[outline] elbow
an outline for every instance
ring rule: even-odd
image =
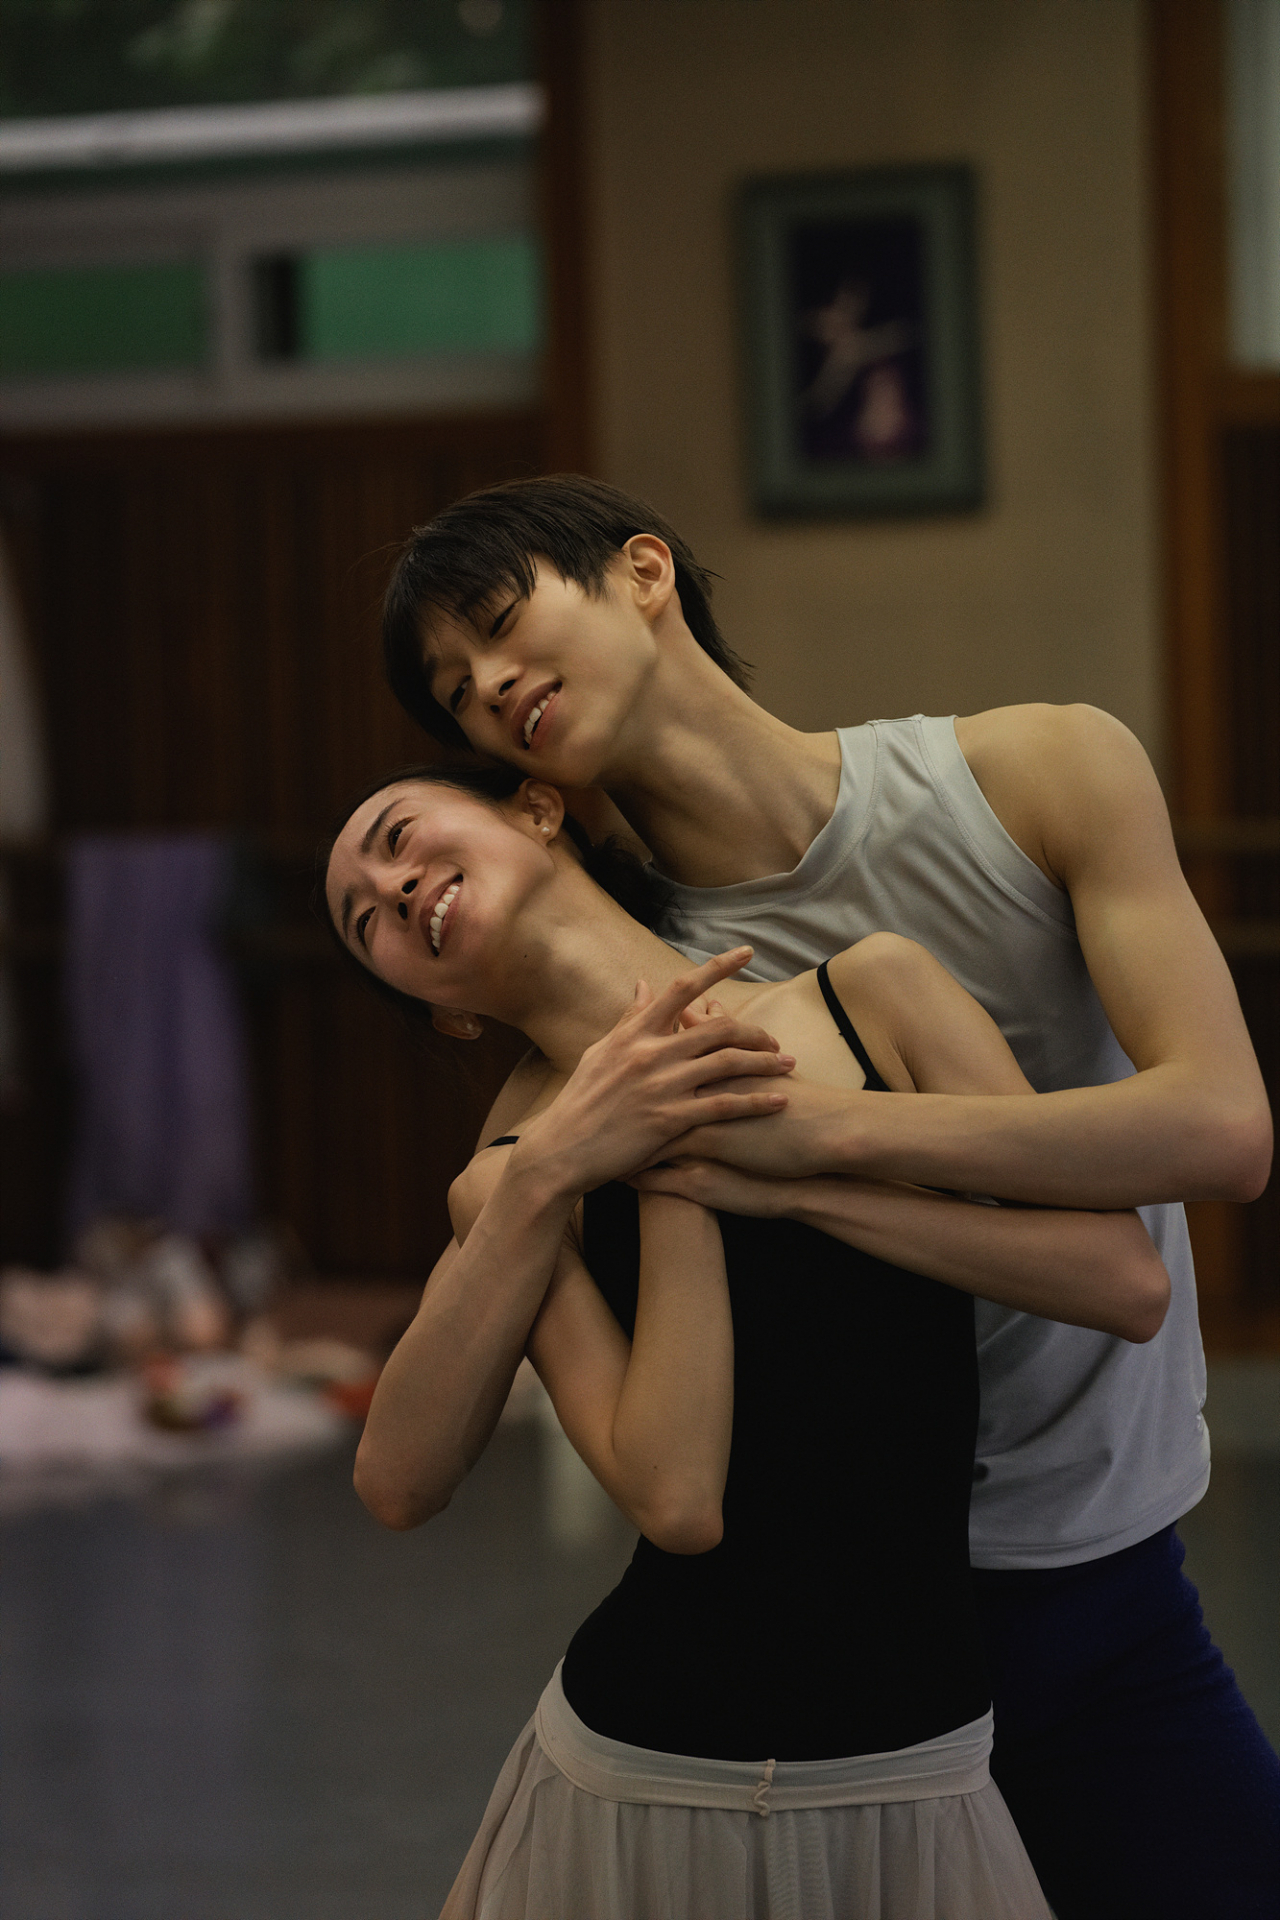
[[[1228,1172],[1230,1190],[1223,1197],[1242,1202],[1249,1202],[1259,1198],[1268,1184],[1272,1167],[1273,1135],[1271,1116],[1266,1104],[1263,1100],[1255,1111],[1243,1117],[1232,1131]]]
[[[646,1515],[640,1529],[654,1546],[669,1554],[692,1556],[708,1552],[720,1544],[723,1537],[723,1520],[720,1502],[705,1505],[692,1504]]]
[[[370,1458],[363,1442],[357,1452],[353,1473],[353,1485],[358,1496],[369,1512],[384,1526],[395,1531],[408,1531],[433,1518],[448,1506],[452,1489],[441,1489],[434,1495],[398,1484],[395,1476],[381,1470],[375,1458]]]
[[[1206,1134],[1204,1152],[1206,1178],[1202,1187],[1188,1197],[1246,1203],[1258,1199],[1268,1184],[1272,1164],[1273,1132],[1270,1112],[1264,1094],[1255,1100],[1234,1105],[1228,1112],[1218,1114]]]
[[[1164,1323],[1171,1297],[1170,1279],[1163,1263],[1151,1246],[1149,1253],[1135,1260],[1126,1276],[1123,1291],[1123,1307],[1112,1330],[1122,1338],[1134,1344],[1145,1344],[1154,1338]]]

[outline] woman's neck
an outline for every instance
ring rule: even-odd
[[[520,963],[514,970],[511,997],[493,1014],[524,1032],[558,1071],[570,1074],[586,1048],[605,1035],[634,1002],[637,982],[643,979],[656,994],[689,969],[689,961],[632,918],[581,873],[559,887],[544,916],[522,931]]]

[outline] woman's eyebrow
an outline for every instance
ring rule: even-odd
[[[367,830],[361,841],[360,851],[363,856],[367,856],[383,823],[396,804],[394,795],[381,809]],[[354,889],[348,888],[344,894],[340,919],[343,941],[347,940],[349,921],[355,898]]]

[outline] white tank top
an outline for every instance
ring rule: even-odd
[[[932,952],[993,1016],[1037,1091],[1113,1082],[1135,1071],[1113,1034],[1084,964],[1069,900],[1014,843],[991,811],[958,746],[952,718],[916,717],[840,730],[842,773],[835,811],[793,872],[711,890],[676,885],[673,910],[660,932],[698,959],[745,939],[756,947],[750,977],[779,980],[808,969],[874,931],[887,930],[911,937]],[[982,1407],[971,1514],[973,1564],[994,1568],[1052,1567],[1086,1561],[1137,1543],[1176,1519],[1204,1495],[1209,1473],[1208,1433],[1201,1414],[1206,1388],[1190,1248],[1181,1205],[1155,1205],[1140,1211],[1173,1282],[1169,1312],[1157,1338],[1141,1345],[977,1301]],[[850,1389],[856,1391],[857,1355],[850,1355]]]

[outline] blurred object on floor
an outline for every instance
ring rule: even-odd
[[[422,1296],[423,1283],[354,1279],[349,1281],[329,1280],[296,1280],[289,1283],[275,1301],[271,1316],[283,1339],[336,1338],[385,1354],[396,1343],[415,1315]]]
[[[191,1235],[238,1233],[248,1227],[252,1212],[246,1046],[234,978],[216,942],[217,924],[232,876],[230,844],[218,836],[197,834],[141,835],[84,834],[72,841],[69,858],[66,982],[78,1100],[77,1139],[70,1182],[69,1224],[73,1233],[106,1213],[160,1219],[172,1230]]]
[[[0,1272],[0,1356],[34,1364],[54,1372],[85,1370],[101,1364],[106,1334],[105,1288],[93,1275],[70,1268],[51,1274],[12,1266]]]
[[[14,1368],[0,1373],[0,1511],[9,1514],[134,1491],[151,1478],[200,1466],[258,1464],[336,1445],[349,1429],[347,1420],[323,1393],[276,1379],[242,1356],[225,1354],[168,1363],[169,1373],[150,1382],[127,1373],[59,1381]],[[199,1408],[211,1412],[218,1405],[235,1414],[217,1425],[198,1425]]]

